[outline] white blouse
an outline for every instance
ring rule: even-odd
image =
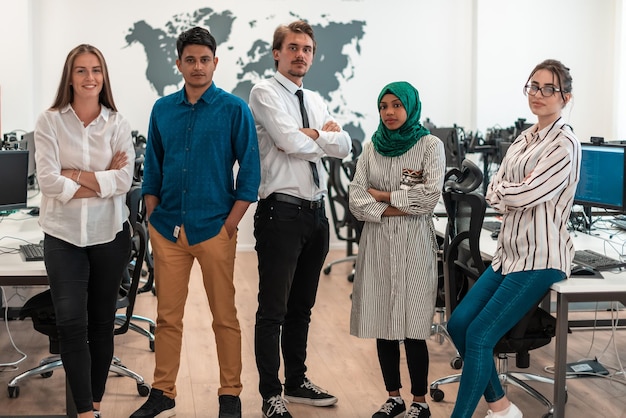
[[[99,116],[86,127],[69,104],[61,110],[47,110],[39,116],[35,129],[35,156],[38,182],[42,193],[40,208],[39,224],[44,232],[55,237],[81,247],[105,243],[113,240],[128,217],[129,212],[125,200],[133,179],[135,154],[130,125],[120,114],[102,106]],[[101,191],[97,197],[71,199],[80,186],[72,180],[60,174],[62,169],[75,169],[94,172]],[[108,170],[113,155],[119,151],[126,153],[128,164],[121,170]]]

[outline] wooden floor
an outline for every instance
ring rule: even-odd
[[[345,279],[352,266],[345,263],[334,266],[331,274],[322,276],[310,332],[308,356],[308,375],[312,381],[328,390],[339,398],[337,406],[322,408],[290,404],[289,409],[294,416],[303,418],[324,417],[353,418],[370,417],[386,399],[373,340],[358,339],[349,335],[350,294],[352,285]],[[218,379],[217,364],[210,314],[199,277],[200,272],[197,265],[193,271],[186,311],[183,350],[177,385],[179,395],[176,400],[177,417],[183,418],[216,416]],[[258,278],[255,252],[240,252],[237,257],[236,270],[237,303],[243,336],[243,416],[261,418],[261,400],[257,390],[258,380],[254,357],[253,338]],[[626,381],[622,373],[612,379],[590,378],[568,380],[569,396],[566,412],[567,418],[626,417]],[[61,369],[47,379],[38,377],[22,382],[18,399],[9,399],[6,392],[0,396],[0,415],[15,415],[60,414],[64,412],[64,373]],[[591,331],[576,330],[569,338],[569,362],[597,356],[602,364],[613,371],[620,366],[616,352],[626,360],[626,336],[624,331],[618,331],[613,339],[611,330]],[[101,411],[105,418],[126,418],[146,400],[138,395],[134,380],[110,375]],[[151,384],[154,361],[146,338],[132,331],[116,338],[116,353],[129,368],[144,376],[147,382]],[[38,364],[39,359],[47,355],[47,337],[32,331],[32,324],[27,321],[9,321],[9,328],[17,346],[28,354],[29,358],[18,366],[20,372]],[[449,363],[455,352],[449,342],[440,344],[434,336],[428,343],[430,352],[430,380],[453,373]],[[546,411],[540,404],[516,388],[509,388],[509,397],[524,411],[525,417],[541,417]],[[549,375],[544,369],[553,366],[554,343],[531,353],[531,372]],[[450,417],[458,385],[441,386],[446,398],[440,403],[429,401],[433,417]],[[0,363],[14,361],[19,357],[10,344],[4,321],[0,321]],[[155,317],[155,296],[147,293],[139,295],[135,313]],[[410,398],[404,358],[402,367],[405,386],[401,391],[406,401]],[[18,371],[0,372],[0,384],[5,386]],[[538,389],[552,399],[552,386],[545,384],[535,384]],[[482,401],[474,416],[483,418],[486,414],[486,404]],[[571,315],[593,319],[595,313],[587,312]],[[332,251],[329,260],[342,257],[341,251]]]

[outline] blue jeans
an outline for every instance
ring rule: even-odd
[[[447,324],[448,330],[456,347],[464,361],[463,369],[456,403],[451,418],[472,417],[482,394],[489,403],[503,398],[505,394],[499,379],[493,357],[493,351],[496,344],[532,307],[536,305],[547,292],[553,283],[563,280],[566,276],[564,272],[554,269],[547,269],[516,272],[505,275],[488,267],[453,312]]]

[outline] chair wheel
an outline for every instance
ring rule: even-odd
[[[149,385],[145,383],[141,383],[143,384],[137,384],[137,390],[139,395],[143,397],[147,397],[149,394],[151,389]]]
[[[47,372],[41,373],[42,378],[49,378],[54,374],[52,373],[54,372],[51,371]]]
[[[155,350],[155,344],[154,340],[150,340],[149,343],[149,347],[152,352],[156,351]]]
[[[445,397],[445,393],[441,390],[437,388],[435,389],[430,389],[430,395],[434,402],[441,402],[444,398]]]
[[[347,280],[352,283],[353,281],[354,283],[354,273],[350,273],[352,274],[349,274]]]
[[[323,270],[323,273],[327,275],[330,274],[331,270],[331,268],[329,265],[327,268],[326,266]]]
[[[463,361],[461,357],[455,357],[451,360],[450,364],[452,368],[456,370],[460,370],[461,369],[463,365]]]
[[[19,397],[19,392],[20,394],[19,387],[20,386],[12,386],[14,387],[9,386],[8,389],[8,394],[9,398],[15,398]]]

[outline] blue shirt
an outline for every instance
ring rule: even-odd
[[[150,216],[150,223],[162,235],[173,242],[177,239],[175,231],[176,227],[184,224],[190,246],[217,236],[236,200],[253,202],[257,200],[260,177],[260,166],[258,144],[254,120],[246,103],[239,98],[217,87],[214,82],[194,105],[187,100],[184,88],[177,92],[157,100],[153,107],[150,120],[144,166],[142,193],[156,196],[161,200]],[[235,184],[234,163],[238,162],[238,170]]]

